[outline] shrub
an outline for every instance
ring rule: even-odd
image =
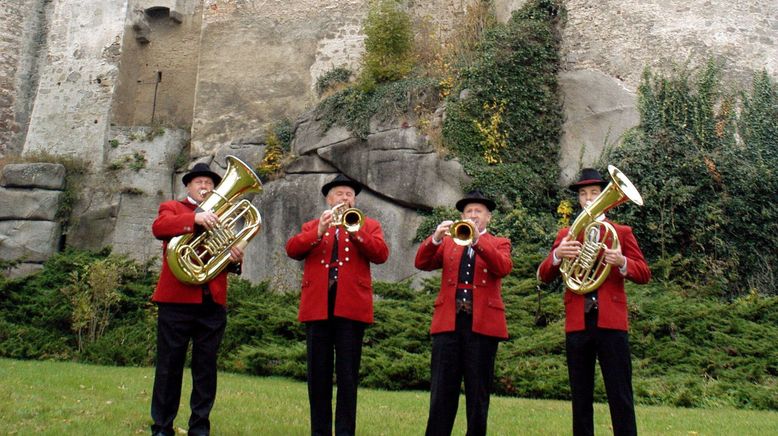
[[[319,77],[316,82],[316,87],[317,93],[320,97],[329,91],[348,84],[352,74],[350,69],[343,67],[337,67],[330,70]]]
[[[405,77],[411,70],[413,66],[413,37],[410,18],[400,7],[397,0],[372,0],[368,14],[363,26],[363,31],[365,35],[365,52],[363,58],[364,66],[360,78],[365,90],[369,90],[375,84],[399,80]]]
[[[472,64],[461,70],[456,93],[452,93],[447,104],[447,114],[443,127],[444,144],[463,162],[466,172],[474,177],[474,182],[466,190],[477,188],[500,201],[502,209],[508,209],[518,198],[530,209],[543,209],[555,195],[558,172],[558,142],[562,121],[561,105],[558,94],[556,74],[559,62],[558,51],[560,38],[556,28],[561,6],[549,9],[548,5],[558,2],[530,1],[512,16],[506,25],[496,24],[485,31]]]
[[[778,207],[774,198],[778,189],[778,175],[774,170],[778,165],[778,144],[775,125],[765,119],[777,113],[778,99],[775,87],[764,74],[756,76],[752,93],[743,97],[743,114],[737,118],[738,106],[735,99],[721,90],[717,66],[711,63],[695,76],[684,69],[669,77],[657,76],[646,70],[639,91],[640,125],[626,135],[623,144],[604,153],[602,160],[617,166],[635,182],[645,201],[644,207],[615,208],[613,215],[633,226],[644,253],[656,264],[656,275],[661,278],[679,280],[691,288],[717,295],[731,296],[746,293],[753,289],[772,294],[776,293],[776,259]],[[737,132],[742,132],[742,143],[738,142]]]

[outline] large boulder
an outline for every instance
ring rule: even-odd
[[[7,261],[14,261],[19,260],[30,263],[41,263],[57,252],[60,233],[61,232],[59,223],[51,221],[10,220],[8,221],[0,221],[0,260]]]
[[[249,247],[244,268],[244,276],[253,281],[270,280],[276,289],[293,289],[299,286],[301,263],[286,257],[285,242],[300,229],[304,222],[317,218],[327,207],[320,191],[321,186],[333,178],[335,173],[341,172],[363,184],[365,188],[357,199],[357,207],[381,223],[390,252],[389,260],[383,265],[373,267],[375,279],[388,281],[413,280],[431,275],[416,270],[412,264],[418,244],[412,241],[424,217],[418,212],[440,206],[452,207],[462,194],[461,186],[469,180],[458,160],[442,160],[419,129],[405,121],[390,119],[370,122],[371,130],[365,139],[360,139],[344,128],[335,126],[327,130],[310,112],[300,120],[292,147],[298,158],[286,166],[284,177],[265,184],[263,192],[255,197],[254,201],[264,218],[263,229]]]
[[[62,190],[65,186],[65,175],[66,171],[64,166],[60,164],[50,163],[22,163],[20,164],[10,164],[3,166],[2,171],[3,185],[7,187],[38,188],[56,190]]]

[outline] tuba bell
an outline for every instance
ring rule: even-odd
[[[604,261],[603,250],[608,247],[605,242],[608,237],[612,238],[611,248],[619,248],[619,241],[615,228],[609,223],[596,221],[596,217],[621,204],[630,201],[642,207],[643,201],[638,191],[625,175],[613,165],[609,165],[608,170],[612,180],[606,187],[578,216],[569,229],[568,235],[576,239],[583,233],[584,239],[580,254],[574,259],[563,259],[560,265],[560,271],[567,287],[573,292],[580,295],[586,294],[599,288],[608,276],[611,266]]]
[[[447,235],[451,236],[454,243],[460,246],[468,246],[472,244],[476,229],[472,222],[467,220],[458,220],[451,225],[447,234]]]
[[[347,203],[340,203],[332,208],[333,218],[330,226],[336,226],[343,225],[346,231],[353,232],[360,230],[364,223],[364,215],[358,208],[349,208]]]
[[[209,193],[196,210],[196,212],[211,211],[219,217],[219,224],[211,230],[177,236],[169,241],[166,251],[166,259],[173,275],[182,282],[194,285],[204,284],[217,276],[230,262],[230,248],[237,244],[246,245],[261,228],[261,217],[257,209],[247,199],[237,200],[243,195],[260,192],[262,188],[261,181],[247,164],[233,156],[227,156],[227,169],[221,183]]]

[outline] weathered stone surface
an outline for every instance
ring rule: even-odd
[[[318,175],[312,174],[292,174],[283,179],[266,184],[263,192],[255,197],[254,202],[263,217],[263,229],[248,246],[243,271],[243,277],[253,281],[268,279],[274,283],[274,289],[298,289],[303,263],[286,257],[285,246],[288,238],[300,231],[303,223],[319,217],[322,212],[328,208],[320,191],[321,186],[332,178],[331,174]],[[385,264],[371,266],[375,280],[390,280],[414,279],[430,276],[415,269],[412,261],[418,244],[411,242],[422,218],[412,210],[388,203],[364,189],[357,198],[357,207],[369,216],[379,221],[382,225],[385,239],[390,250],[390,257]]]
[[[337,125],[331,127],[325,131],[320,121],[311,119],[301,123],[298,128],[291,147],[293,152],[299,156],[305,155],[311,153],[324,146],[354,140],[355,136],[345,127]]]
[[[2,169],[3,185],[8,187],[40,188],[45,189],[60,190],[65,187],[65,179],[66,171],[64,166],[60,164],[48,163],[23,163],[21,164],[11,164],[5,165]]]
[[[90,174],[83,183],[86,187],[75,206],[66,240],[69,246],[94,249],[111,244],[116,252],[130,254],[133,258],[143,261],[158,255],[159,244],[151,233],[151,224],[156,216],[159,203],[166,200],[176,198],[183,190],[180,177],[173,173],[173,168],[189,137],[187,132],[175,129],[169,129],[149,135],[150,129],[126,128],[114,128],[109,136],[115,145],[109,145],[106,155],[111,169],[102,173]]]
[[[0,221],[0,260],[8,261],[21,259],[26,262],[42,262],[46,260],[57,251],[60,233],[60,224],[50,221],[39,221],[11,220],[9,221]]]
[[[410,127],[405,129],[396,129],[369,135],[366,142],[356,140],[342,142],[319,149],[319,155],[346,174],[362,183],[370,189],[407,207],[430,209],[437,206],[450,206],[462,195],[461,186],[468,181],[468,177],[457,160],[443,160],[434,152],[428,142],[418,132],[415,128]]]
[[[559,79],[560,88],[565,96],[564,105],[565,121],[563,127],[563,134],[560,144],[560,165],[561,169],[560,184],[566,185],[574,181],[581,168],[590,166],[598,160],[604,148],[620,142],[624,131],[639,124],[639,115],[636,107],[637,101],[635,91],[625,88],[624,83],[597,71],[591,70],[575,70],[561,73]]]
[[[306,156],[301,156],[293,161],[285,168],[285,172],[288,174],[322,173],[334,173],[338,172],[337,168],[331,165],[317,155],[304,155]]]
[[[54,220],[58,208],[59,202],[64,194],[62,191],[58,191],[35,189],[12,189],[0,188],[0,219],[44,220],[50,221]]]
[[[78,158],[90,163],[95,168],[101,168],[103,163],[103,149],[111,119],[110,114],[118,69],[118,58],[128,5],[128,1],[106,2],[99,0],[62,0],[54,3],[48,26],[46,62],[42,68],[40,82],[23,151],[25,157],[41,153],[50,153]]]
[[[738,83],[745,87],[750,86],[753,73],[764,69],[774,78],[778,76],[776,26],[778,14],[778,2],[771,0],[746,0],[722,1],[698,0],[572,0],[564,2],[568,12],[562,36],[563,67],[568,70],[597,69],[608,75],[624,81],[629,88],[636,89],[645,66],[667,72],[675,65],[702,66],[711,59],[720,60],[725,80]]]
[[[260,165],[265,153],[266,145],[262,144],[232,144],[228,146],[220,148],[213,159],[212,170],[222,173],[226,171],[227,165],[226,157],[230,155],[234,156],[241,160],[253,169]]]

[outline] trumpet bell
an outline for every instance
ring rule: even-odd
[[[349,232],[355,232],[360,230],[364,223],[364,216],[363,212],[356,208],[348,208],[347,203],[342,203],[333,207],[332,211],[333,213],[333,219],[331,223],[332,226],[336,226],[343,225],[345,230]]]
[[[474,225],[469,221],[461,220],[453,223],[450,228],[448,234],[451,236],[454,243],[460,246],[468,246],[472,244],[475,232],[476,231]]]

